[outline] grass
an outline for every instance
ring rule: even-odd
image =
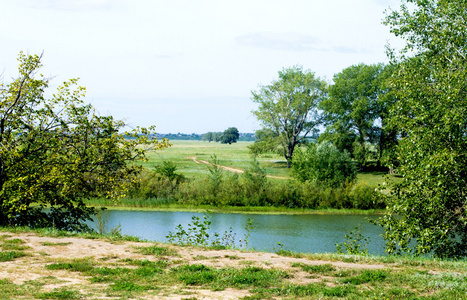
[[[86,205],[97,207],[105,206],[112,210],[125,210],[148,211],[178,211],[200,213],[204,213],[208,211],[215,213],[243,213],[269,215],[283,214],[290,215],[319,214],[360,214],[364,215],[383,214],[385,210],[377,209],[362,210],[360,209],[332,209],[334,208],[318,209],[292,208],[286,207],[262,206],[222,206],[222,207],[206,205],[198,205],[174,203],[167,204],[156,201],[153,202],[135,199],[120,199],[118,203],[102,198],[96,198],[85,201]]]
[[[153,255],[158,257],[165,256],[173,256],[177,255],[177,252],[166,247],[156,246],[158,245],[152,245],[154,246],[144,247],[137,247],[137,252],[141,253],[145,255]]]
[[[309,265],[301,263],[296,263],[292,264],[292,267],[300,267],[303,271],[311,273],[325,274],[329,274],[335,271],[336,271],[336,269],[333,265],[329,264],[311,265]]]
[[[216,291],[244,290],[245,299],[438,299],[467,299],[467,260],[446,260],[423,257],[367,256],[328,254],[306,254],[282,252],[282,256],[301,257],[283,270],[274,265],[251,261],[247,265],[239,258],[243,253],[233,254],[229,251],[224,255],[218,253],[215,266],[196,261],[196,255],[191,259],[180,259],[179,252],[182,248],[161,244],[129,248],[133,253],[145,254],[145,259],[125,258],[100,259],[92,257],[78,258],[64,258],[52,257],[42,258],[46,266],[36,279],[17,284],[7,278],[0,278],[0,299],[12,299],[17,298],[34,299],[131,298],[153,298],[178,295],[187,298],[194,298],[196,289]],[[30,258],[34,266],[39,263],[40,256],[33,252],[32,248],[28,248],[20,255],[11,255],[8,260],[22,259],[18,266],[24,265],[25,260]],[[51,285],[66,283],[61,277],[69,278],[68,272],[85,283],[76,285],[70,284],[50,289]],[[23,240],[1,235],[0,239],[3,243],[10,240],[12,244],[24,244]],[[34,231],[32,233],[55,237],[57,232]],[[12,228],[8,231],[32,232],[28,229]],[[217,264],[222,257],[230,262],[225,265]],[[314,279],[312,283],[302,281],[303,276]],[[209,257],[208,248],[203,248],[203,256]],[[109,241],[108,236],[91,236]],[[1,255],[6,256],[13,252],[2,250]],[[305,273],[302,277],[297,277],[300,272]],[[10,228],[2,228],[1,232]],[[86,236],[75,234],[81,238]]]
[[[195,157],[199,160],[209,161],[213,155],[216,155],[221,165],[243,169],[249,166],[250,158],[247,146],[253,142],[238,142],[230,145],[213,142],[191,141],[174,140],[170,142],[174,145],[169,148],[161,150],[149,152],[147,156],[149,161],[140,163],[145,167],[152,168],[161,163],[165,160],[174,162],[177,166],[179,172],[189,178],[193,178],[203,174],[207,174],[208,172],[205,164],[196,163],[191,158]],[[288,170],[282,168],[282,163],[275,163],[275,161],[282,161],[281,157],[277,155],[272,155],[265,158],[259,158],[260,161],[264,163],[264,167],[266,167],[268,174],[278,174],[278,176],[288,176]]]
[[[17,259],[15,258],[23,257],[27,255],[25,252],[21,251],[4,251],[0,252],[0,262],[11,261]]]
[[[212,142],[175,140],[170,142],[174,145],[166,149],[148,152],[147,161],[139,164],[151,169],[160,164],[165,160],[174,162],[177,166],[179,172],[189,178],[193,178],[208,173],[206,165],[194,162],[191,158],[195,157],[199,160],[209,161],[214,154],[222,165],[242,169],[248,168],[251,162],[251,158],[247,147],[254,142],[238,142],[230,145]],[[290,178],[290,169],[286,169],[286,161],[284,157],[277,154],[267,154],[257,158],[260,164],[265,170],[268,175]],[[384,172],[364,172],[357,175],[357,183],[366,183],[372,186],[382,185],[384,182],[389,183]],[[396,177],[389,176],[390,180],[401,180]],[[272,177],[271,180],[276,180]]]
[[[43,242],[42,245],[45,246],[66,246],[72,244],[71,242],[56,242],[58,243],[52,242]]]

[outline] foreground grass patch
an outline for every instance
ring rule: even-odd
[[[46,268],[49,270],[68,270],[74,272],[84,272],[92,270],[93,266],[93,263],[89,260],[91,259],[76,259],[71,262],[59,263],[55,263],[47,265]]]
[[[21,251],[3,251],[1,252],[0,253],[0,262],[11,261],[17,258],[27,256],[27,255],[25,252]]]
[[[191,265],[183,265],[172,269],[172,271],[180,281],[187,285],[193,285],[208,286],[217,290],[222,290],[228,288],[235,288],[262,287],[266,288],[282,283],[284,279],[289,277],[288,273],[278,270],[272,269],[268,269],[252,266],[244,268],[223,268],[217,269],[200,264],[195,264]]]
[[[66,288],[60,288],[62,289],[57,289],[51,292],[41,293],[40,293],[36,296],[40,299],[83,299],[83,295],[82,295],[78,292],[77,291],[69,290]]]
[[[313,265],[309,265],[301,263],[295,263],[291,265],[293,266],[291,267],[299,267],[304,271],[311,273],[326,274],[328,274],[334,271],[336,271],[336,268],[330,264]]]
[[[168,248],[169,247],[163,247],[155,245],[147,247],[136,247],[137,251],[145,255],[154,255],[158,257],[163,256],[176,256],[177,252]]]

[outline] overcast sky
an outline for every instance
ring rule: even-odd
[[[44,53],[42,74],[53,77],[51,86],[55,87],[67,79],[80,77],[80,84],[87,87],[86,101],[95,106],[101,115],[111,114],[133,126],[156,125],[159,133],[203,133],[209,131],[222,131],[229,127],[237,127],[240,132],[253,132],[261,127],[251,112],[255,107],[251,100],[251,91],[258,89],[258,85],[270,83],[282,68],[300,65],[330,82],[334,74],[349,66],[360,63],[372,64],[386,61],[385,46],[389,40],[396,44],[387,27],[381,24],[386,8],[399,8],[399,0],[213,0],[0,0],[0,73],[6,83],[17,74],[17,54],[22,50],[31,54]]]

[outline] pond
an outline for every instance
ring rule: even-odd
[[[337,214],[279,215],[237,214],[227,213],[212,213],[207,216],[212,223],[208,232],[212,235],[218,232],[222,237],[226,231],[235,234],[236,245],[239,246],[239,240],[244,238],[246,232],[245,227],[249,219],[251,219],[253,228],[249,240],[248,248],[263,251],[272,252],[280,249],[306,253],[313,253],[336,252],[335,244],[345,242],[345,235],[359,227],[358,232],[369,239],[368,249],[370,254],[384,255],[384,241],[381,236],[383,230],[379,227],[369,223],[369,219],[377,219],[378,215],[345,215]],[[205,214],[188,212],[146,211],[132,211],[108,210],[103,212],[107,223],[107,228],[114,228],[121,224],[121,234],[130,235],[153,241],[168,242],[166,236],[171,232],[177,232],[176,228],[180,223],[187,230],[188,224],[192,222],[192,216],[197,216],[202,219]]]

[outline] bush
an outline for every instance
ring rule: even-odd
[[[338,150],[336,146],[328,142],[323,142],[318,144],[309,144],[305,151],[301,148],[297,149],[294,153],[292,161],[292,168],[291,172],[294,177],[303,182],[308,181],[318,182],[333,187],[337,187],[342,185],[346,182],[353,182],[356,178],[357,170],[351,160],[350,154],[346,151],[342,152]]]
[[[179,185],[187,179],[181,174],[176,173],[176,166],[173,162],[165,161],[160,165],[156,166],[154,172],[144,167],[138,174],[136,182],[129,194],[133,198],[155,198],[171,200],[175,198],[176,191]]]

